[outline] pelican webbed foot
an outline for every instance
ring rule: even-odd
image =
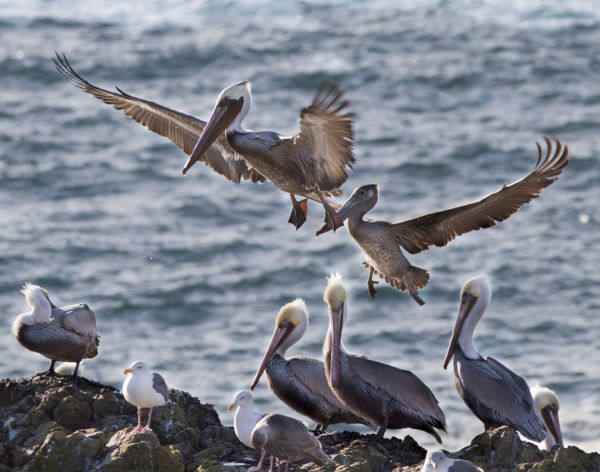
[[[336,230],[344,225],[343,221],[339,217],[336,210],[333,209],[320,192],[318,192],[319,198],[323,206],[325,214],[324,217],[324,224],[322,228],[317,231],[317,236],[329,230],[333,230],[334,234]]]
[[[304,199],[297,201],[294,195],[290,193],[290,197],[292,204],[292,210],[288,222],[294,225],[297,231],[303,224],[306,220],[308,209],[308,200]]]
[[[48,370],[36,374],[37,376],[46,377],[54,377],[58,375],[55,371],[54,365],[55,367],[56,360],[52,360]]]

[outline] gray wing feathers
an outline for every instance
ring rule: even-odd
[[[86,337],[95,338],[97,335],[97,329],[95,315],[93,311],[85,304],[76,305],[66,306],[53,311],[53,316],[60,320],[61,325],[65,329]]]
[[[465,460],[455,460],[453,464],[448,468],[448,472],[482,472],[482,470],[470,462]]]
[[[323,364],[315,359],[295,357],[288,359],[288,367],[301,382],[314,393],[324,398],[331,403],[338,405],[343,408],[328,386]]]
[[[411,253],[417,253],[424,250],[433,245],[444,246],[458,236],[468,232],[493,226],[509,217],[525,204],[538,197],[542,190],[553,183],[559,176],[569,163],[567,146],[563,146],[559,140],[556,141],[556,148],[553,153],[552,140],[545,138],[547,148],[546,155],[542,158],[542,151],[540,146],[537,142],[538,156],[537,164],[532,172],[525,177],[487,196],[479,201],[451,209],[430,214],[403,222],[391,225],[393,231],[399,244]]]
[[[163,396],[165,400],[165,402],[169,401],[169,391],[166,383],[163,377],[158,373],[153,373],[153,389]]]
[[[58,71],[66,77],[79,88],[121,111],[150,130],[169,139],[178,147],[189,155],[192,151],[206,123],[192,116],[170,109],[159,104],[130,95],[117,88],[118,93],[113,92],[94,86],[76,72],[70,64],[65,55],[60,56],[58,52],[53,60]],[[218,173],[235,182],[240,182],[241,178],[255,182],[264,182],[265,178],[253,169],[230,147],[224,134],[217,140],[200,159]]]

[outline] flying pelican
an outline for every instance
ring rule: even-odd
[[[301,339],[305,332],[308,325],[308,314],[305,303],[301,298],[282,306],[276,317],[276,327],[262,362],[251,385],[251,391],[255,388],[265,369],[270,389],[289,407],[310,418],[317,423],[316,432],[324,432],[329,424],[348,423],[359,423],[369,425],[368,421],[353,413],[339,401],[328,386],[323,363],[314,359],[303,357],[293,357],[286,360],[285,355],[290,347]]]
[[[520,180],[508,185],[478,201],[454,208],[429,214],[395,224],[377,220],[363,220],[363,216],[376,205],[378,198],[378,185],[367,185],[357,188],[348,199],[336,212],[340,222],[348,219],[348,227],[350,234],[366,256],[365,268],[369,270],[368,287],[371,298],[375,297],[376,292],[372,275],[378,275],[393,287],[403,292],[408,292],[419,305],[426,303],[418,296],[418,291],[429,283],[429,275],[426,270],[412,265],[404,255],[401,248],[414,255],[433,246],[444,246],[458,236],[468,232],[493,226],[498,222],[505,220],[525,204],[538,196],[543,189],[553,183],[568,164],[568,148],[557,141],[556,151],[552,153],[552,143],[549,138],[545,138],[547,149],[546,155],[542,159],[542,150],[537,142],[538,156],[537,163],[532,172]],[[330,228],[326,222],[316,235],[329,231]]]
[[[134,97],[117,88],[115,93],[92,85],[75,71],[65,56],[57,54],[53,60],[58,70],[79,88],[121,111],[152,131],[168,138],[190,156],[183,169],[184,175],[196,161],[200,160],[228,179],[238,183],[242,179],[258,182],[270,181],[282,191],[289,193],[293,208],[289,221],[298,228],[305,222],[307,211],[307,200],[297,201],[294,195],[301,195],[322,203],[325,209],[328,226],[334,229],[342,225],[325,197],[341,195],[340,187],[346,180],[354,162],[353,151],[353,134],[351,114],[343,111],[350,103],[342,99],[343,92],[332,82],[325,82],[316,94],[312,103],[301,111],[299,132],[290,138],[271,131],[247,131],[241,125],[251,106],[250,81],[242,81],[224,89],[220,94],[208,123],[150,101]]]
[[[486,310],[491,300],[491,284],[486,274],[466,281],[460,293],[461,302],[458,315],[443,365],[446,369],[452,357],[454,357],[454,366],[455,384],[457,391],[471,411],[483,422],[486,430],[505,425],[510,426],[532,441],[541,442],[546,436],[547,431],[537,415],[531,394],[525,380],[491,357],[483,358],[474,343],[473,335],[476,326]]]
[[[327,286],[324,293],[324,299],[329,309],[329,326],[323,348],[323,352],[326,375],[329,385],[337,397],[355,413],[370,420],[378,428],[377,436],[380,440],[387,429],[413,428],[424,431],[434,436],[440,444],[442,440],[434,428],[445,430],[446,423],[444,414],[438,405],[437,399],[426,385],[414,373],[371,360],[365,357],[349,354],[342,343],[341,337],[342,329],[348,315],[346,304],[347,294],[342,284],[342,276],[338,273],[329,277]]]
[[[261,470],[265,454],[269,454],[277,458],[280,463],[285,461],[287,470],[287,462],[292,462],[300,460],[309,460],[319,464],[334,462],[322,450],[321,443],[311,433],[303,423],[293,418],[280,414],[270,414],[261,419],[252,431],[252,443],[254,448],[263,452],[257,467],[250,470]],[[273,467],[271,462],[270,472]]]
[[[560,425],[558,412],[560,407],[556,393],[549,389],[535,384],[530,390],[534,403],[536,412],[539,418],[543,421],[548,433],[540,445],[541,450],[550,451],[556,444],[563,448],[563,439]]]
[[[428,451],[426,455],[424,463],[421,472],[484,472],[481,468],[477,467],[469,461],[460,459],[450,459],[440,450],[436,451]]]
[[[164,405],[169,399],[169,390],[163,377],[158,373],[150,371],[147,364],[142,361],[135,361],[127,368],[123,370],[123,374],[127,376],[124,382],[122,391],[125,398],[128,402],[137,407],[137,427],[131,432],[148,432],[152,430],[150,426],[153,408]],[[148,420],[146,426],[142,428],[141,422],[142,408],[149,408]]]
[[[31,284],[25,284],[21,290],[31,310],[17,316],[12,326],[12,332],[22,346],[30,350],[39,353],[51,360],[51,364],[45,375],[55,375],[54,365],[56,361],[76,363],[72,376],[76,382],[80,362],[84,359],[97,357],[99,343],[94,312],[85,304],[65,306],[61,308],[56,307],[50,300],[47,291],[39,286]]]

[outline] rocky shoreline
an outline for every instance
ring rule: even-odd
[[[170,391],[171,404],[157,409],[153,417],[154,433],[128,434],[136,420],[136,411],[115,388],[81,378],[77,386],[68,378],[35,376],[30,378],[0,380],[0,471],[31,471],[40,472],[89,471],[232,472],[243,471],[257,462],[257,453],[241,444],[230,427],[223,427],[214,408],[185,392],[174,389]],[[546,453],[539,450],[535,445],[521,441],[516,432],[505,427],[476,436],[471,444],[450,456],[470,460],[487,472],[530,471],[600,472],[600,453],[587,453],[572,446]],[[378,471],[415,472],[420,470],[426,452],[408,434],[404,439],[390,438],[378,443],[373,435],[363,435],[353,432],[335,432],[320,436],[324,449],[338,465],[316,466],[312,464],[295,464],[290,470],[356,472]]]

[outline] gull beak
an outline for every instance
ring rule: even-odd
[[[541,414],[548,431],[553,437],[556,443],[561,447],[563,447],[563,440],[558,414],[558,409],[556,405],[549,405],[541,409]]]
[[[225,131],[242,109],[243,102],[243,98],[235,99],[225,97],[216,105],[208,122],[205,126],[195,146],[182,171],[184,175],[194,164],[208,149],[215,140]]]
[[[462,327],[469,314],[479,298],[469,293],[465,293],[462,298],[458,316],[456,321],[443,366],[446,369],[456,349]]]
[[[272,336],[271,341],[260,366],[252,383],[249,389],[254,390],[269,362],[283,342],[287,339],[295,327],[292,323],[284,322],[277,326]]]
[[[340,356],[341,344],[341,334],[343,326],[343,311],[344,305],[343,303],[336,309],[331,311],[331,316],[333,328],[332,331],[332,340],[330,356],[330,364],[329,368],[330,376],[329,381],[332,388],[337,388],[339,384]]]
[[[123,375],[131,374],[133,373],[133,369],[129,368],[125,368],[127,369],[124,369],[122,373],[123,373]]]
[[[227,407],[227,411],[230,412],[235,409],[236,403],[230,403]]]

